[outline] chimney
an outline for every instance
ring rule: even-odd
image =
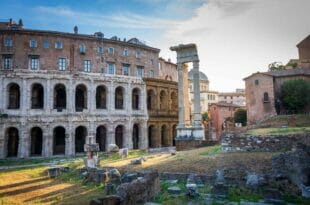
[[[74,34],[78,34],[78,27],[76,26],[74,26]]]
[[[24,27],[22,19],[19,19],[19,21],[18,25],[19,29],[23,29],[23,25]]]

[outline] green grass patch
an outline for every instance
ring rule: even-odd
[[[205,156],[211,156],[221,153],[221,145],[214,145],[216,146],[212,146],[208,148],[208,150],[201,153],[200,154],[200,155]]]
[[[231,201],[240,202],[241,199],[248,200],[248,201],[257,202],[262,199],[263,199],[262,195],[255,193],[250,190],[243,188],[229,188],[228,196],[228,200]]]
[[[310,127],[288,127],[286,128],[262,128],[250,130],[247,131],[248,136],[249,135],[281,135],[298,134],[306,133],[310,132]]]
[[[289,194],[284,194],[283,198],[285,202],[289,203],[298,204],[310,204],[310,199],[303,198],[300,196],[293,195]]]

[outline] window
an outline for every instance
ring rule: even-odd
[[[264,92],[264,99],[263,97],[264,103],[268,103],[269,101],[269,96],[267,92]]]
[[[3,68],[6,69],[12,69],[12,56],[4,56],[3,59]]]
[[[89,60],[84,60],[84,71],[87,72],[91,72],[91,61]]]
[[[45,40],[44,42],[43,40],[43,47],[45,48],[49,48],[49,41]]]
[[[128,56],[128,49],[126,47],[123,51],[123,56]]]
[[[137,76],[142,77],[144,76],[144,70],[143,66],[137,66]]]
[[[152,59],[150,59],[150,64],[153,65],[154,65],[154,60]]]
[[[58,67],[60,71],[65,71],[66,69],[66,58],[59,58],[58,63]]]
[[[37,41],[35,40],[30,40],[30,47],[32,48],[36,48],[37,46]]]
[[[140,58],[140,51],[138,49],[136,52],[136,58]]]
[[[63,47],[62,42],[60,41],[56,41],[55,44],[55,48],[58,49],[62,49]]]
[[[33,70],[38,70],[39,68],[39,57],[37,56],[31,56],[29,57],[30,63],[30,69]]]
[[[5,47],[12,47],[12,39],[8,38],[6,38],[5,41]]]
[[[150,70],[149,73],[149,77],[154,78],[154,70]]]
[[[108,53],[110,54],[114,54],[114,48],[110,47],[109,49],[108,47]]]
[[[129,75],[129,65],[127,64],[123,64],[123,69],[122,74],[125,75]]]
[[[101,54],[102,54],[104,50],[103,47],[97,47],[97,52]]]
[[[109,63],[108,66],[108,74],[115,74],[115,64],[113,63]]]
[[[86,50],[86,46],[83,44],[81,44],[79,48],[80,49],[80,53],[83,54],[85,54]]]
[[[255,85],[259,85],[259,80],[256,79],[255,81]]]

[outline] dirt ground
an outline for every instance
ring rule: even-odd
[[[167,154],[155,154],[147,156],[147,161],[140,165],[130,165],[131,160],[124,160],[105,164],[102,166],[116,167],[123,171],[137,171],[151,169],[155,169],[161,172],[168,172],[191,173],[198,173],[212,175],[216,172],[217,169],[221,169],[228,170],[228,177],[230,173],[234,175],[243,174],[237,171],[246,170],[261,173],[267,173],[271,171],[272,156],[276,153],[264,152],[256,152],[234,153],[228,153],[204,154],[211,148],[209,147],[187,151],[177,152],[176,155]],[[239,177],[237,176],[231,176],[234,177]]]

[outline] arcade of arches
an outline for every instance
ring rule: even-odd
[[[176,129],[178,122],[178,112],[177,114],[178,106],[178,101],[177,97],[178,89],[177,82],[169,81],[158,79],[143,79],[146,83],[147,91],[147,106],[149,114],[148,127],[148,146],[151,148],[173,146],[175,146]]]
[[[43,156],[64,155],[84,152],[84,146],[86,137],[89,133],[88,127],[81,125],[75,128],[72,137],[72,141],[68,140],[69,136],[68,131],[64,126],[55,126],[52,130],[52,136],[47,135],[41,127],[32,127],[29,131],[29,146],[20,136],[21,131],[16,127],[8,127],[5,131],[5,143],[6,149],[4,149],[5,153],[5,157],[22,157]],[[141,141],[143,131],[140,123],[134,123],[130,129],[126,129],[126,126],[122,124],[115,126],[113,133],[108,133],[108,127],[105,125],[97,125],[96,132],[94,135],[101,151],[103,152],[107,150],[108,144],[113,143],[117,144],[120,148],[127,147],[134,149],[142,149]],[[46,144],[51,144],[52,151],[50,154]],[[23,147],[29,150],[22,150],[20,146],[25,146]],[[165,134],[164,138],[168,140],[167,136]],[[72,147],[73,151],[69,151],[70,147]],[[130,134],[128,130],[132,130]],[[74,146],[72,146],[72,142],[74,142]]]

